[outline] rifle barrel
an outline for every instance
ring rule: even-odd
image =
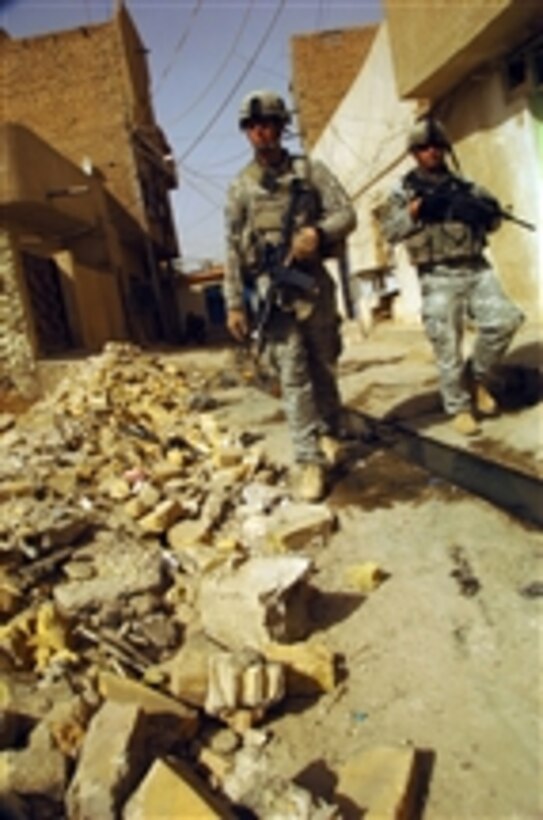
[[[536,227],[534,224],[522,219],[507,211],[500,211],[500,216],[505,219],[514,222],[520,226],[532,231],[536,231]]]

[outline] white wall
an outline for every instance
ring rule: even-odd
[[[413,102],[400,101],[397,94],[388,34],[387,23],[382,23],[368,56],[360,72],[315,146],[311,156],[325,161],[340,180],[353,199],[358,214],[358,227],[349,240],[349,255],[351,272],[358,273],[385,266],[389,262],[395,265],[395,274],[400,284],[401,294],[395,305],[398,318],[418,322],[420,299],[416,274],[401,250],[392,254],[380,240],[371,211],[387,194],[409,163],[405,153],[406,135],[414,117],[416,106]]]
[[[465,82],[448,97],[444,104],[445,122],[453,138],[463,173],[488,188],[498,197],[503,207],[512,206],[513,213],[535,224],[538,229],[534,232],[527,231],[509,222],[504,222],[500,230],[491,237],[489,251],[503,285],[512,298],[520,304],[532,320],[543,318],[543,158],[538,157],[537,128],[524,91],[509,98],[504,90],[500,64],[490,66]]]
[[[464,174],[493,191],[504,207],[510,205],[515,213],[538,225],[537,232],[530,233],[508,222],[491,238],[489,253],[496,266],[504,288],[533,321],[543,319],[543,158],[538,153],[537,130],[542,131],[543,123],[537,124],[530,110],[525,90],[509,99],[504,91],[500,62],[486,66],[453,90],[440,102],[439,114],[455,146]],[[313,157],[323,159],[336,174],[352,197],[358,214],[359,226],[348,242],[351,270],[357,274],[387,264],[377,238],[372,210],[413,162],[405,152],[406,136],[418,110],[417,102],[399,100],[397,92],[386,21],[381,26],[365,63],[312,152]],[[402,293],[395,303],[395,317],[407,321],[419,321],[420,297],[416,273],[410,265],[403,249],[397,248],[390,259]]]

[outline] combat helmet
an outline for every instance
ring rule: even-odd
[[[282,97],[270,90],[258,90],[250,93],[242,101],[239,112],[239,125],[241,129],[245,129],[251,119],[260,118],[270,118],[277,119],[283,125],[288,124],[291,120],[290,114]]]
[[[430,117],[425,117],[414,124],[408,133],[407,144],[408,151],[413,151],[418,148],[430,145],[441,147],[448,150],[452,147],[443,126],[438,120]]]

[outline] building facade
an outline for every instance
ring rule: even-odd
[[[75,349],[97,350],[109,339],[129,338],[141,343],[179,338],[173,263],[179,253],[168,194],[178,181],[167,141],[154,118],[145,50],[128,12],[121,3],[112,19],[105,23],[16,40],[3,33],[0,39],[0,124],[2,128],[0,143],[0,210],[2,214],[3,247],[11,249],[2,256],[2,280],[10,279],[20,294],[33,358]]]
[[[389,275],[395,278],[398,290],[392,313],[401,320],[419,321],[420,300],[417,276],[401,246],[391,250],[381,239],[378,217],[379,207],[394,183],[413,163],[406,150],[406,134],[416,117],[431,111],[442,120],[450,136],[463,173],[491,190],[506,209],[534,225],[535,230],[525,229],[508,220],[491,239],[490,254],[506,290],[526,312],[529,319],[539,320],[543,313],[543,23],[538,4],[516,0],[461,6],[430,0],[417,6],[399,0],[384,0],[385,19],[361,58],[358,72],[314,142],[305,146],[307,151],[327,162],[349,191],[358,213],[358,228],[349,240],[352,295],[366,309],[368,300],[378,304],[380,292],[387,292]]]

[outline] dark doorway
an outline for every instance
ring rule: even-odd
[[[57,265],[52,259],[24,252],[22,256],[23,271],[31,306],[38,343],[40,355],[55,355],[74,348],[74,342],[68,321],[68,317],[61,284],[61,274]]]

